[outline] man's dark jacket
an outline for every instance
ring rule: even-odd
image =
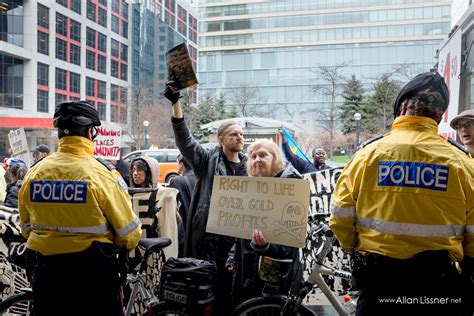
[[[211,261],[226,261],[228,252],[233,244],[233,239],[214,234],[206,233],[206,228],[209,210],[213,180],[215,175],[228,176],[233,175],[228,173],[227,160],[221,148],[217,147],[210,149],[203,148],[192,136],[186,123],[183,119],[172,118],[172,125],[174,130],[176,145],[193,170],[197,179],[197,182],[194,190],[187,221],[185,248],[185,256]],[[239,170],[234,175],[246,175],[245,167],[246,157],[242,154],[238,154],[241,162]]]
[[[292,152],[287,142],[283,142],[282,145],[283,152],[285,156],[287,159],[299,173],[304,174],[309,173],[332,168],[324,163],[317,166],[313,163],[301,158],[297,155]]]

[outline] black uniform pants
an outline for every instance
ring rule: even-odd
[[[370,253],[365,260],[366,266],[365,271],[359,275],[360,281],[360,295],[358,299],[356,315],[401,315],[405,316],[412,315],[460,315],[463,301],[459,275],[453,263],[449,258],[447,251],[429,251],[421,253],[410,259],[402,260]]]
[[[37,255],[37,261],[33,272],[32,283],[34,302],[34,311],[36,316],[49,315],[123,315],[123,309],[121,299],[121,289],[119,279],[117,263],[115,256],[115,245],[94,242],[91,247],[83,252],[48,256]]]

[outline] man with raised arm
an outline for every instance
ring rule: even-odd
[[[398,96],[394,108],[395,119],[390,132],[360,149],[346,166],[337,182],[332,198],[330,225],[344,250],[353,254],[353,276],[360,291],[357,308],[357,315],[459,315],[461,308],[472,308],[472,299],[462,291],[463,286],[459,280],[455,262],[459,261],[467,280],[472,276],[474,255],[474,166],[468,154],[438,135],[438,125],[449,103],[449,92],[443,78],[437,73],[424,73],[417,76],[405,85]]]
[[[97,110],[86,101],[67,101],[59,104],[56,108],[53,120],[54,125],[58,130],[59,144],[58,151],[45,157],[38,163],[32,166],[24,179],[19,196],[19,212],[23,237],[27,238],[26,246],[30,258],[35,258],[32,279],[34,315],[123,315],[123,310],[116,247],[135,248],[141,236],[141,223],[132,210],[130,198],[127,192],[127,186],[118,172],[107,161],[93,157],[94,145],[93,139],[97,136],[97,128],[101,123]]]
[[[174,88],[175,84],[171,81],[167,83],[167,87],[164,94],[172,104],[172,125],[174,130],[176,145],[193,170],[197,180],[191,201],[187,222],[185,248],[185,256],[188,256],[215,262],[218,270],[216,294],[216,315],[227,315],[231,306],[231,279],[232,275],[225,267],[228,254],[234,242],[233,238],[214,234],[206,233],[206,229],[212,188],[215,175],[226,176],[246,176],[246,158],[241,152],[244,146],[243,130],[236,122],[228,121],[221,124],[217,131],[218,146],[211,149],[204,148],[193,138],[184,119],[179,99],[181,94]]]

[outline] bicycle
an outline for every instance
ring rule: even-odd
[[[352,276],[350,272],[326,267],[322,262],[331,250],[335,237],[333,233],[326,224],[321,222],[311,229],[307,239],[307,247],[311,249],[303,257],[302,262],[306,263],[310,256],[313,260],[314,266],[309,276],[297,295],[292,294],[288,295],[276,295],[259,297],[250,299],[238,305],[234,310],[232,315],[237,316],[254,315],[252,316],[265,315],[286,315],[313,316],[317,314],[302,303],[305,297],[317,286],[335,309],[341,315],[351,315],[356,311],[351,311],[343,305],[336,295],[331,290],[324,280],[323,275],[332,276],[350,281]],[[323,241],[321,245],[316,244],[318,239]]]
[[[153,261],[158,261],[158,272],[160,271],[163,264],[166,260],[163,250],[165,248],[171,244],[171,239],[166,237],[160,237],[156,238],[144,238],[139,241],[139,247],[145,250],[139,266],[139,270],[127,274],[127,285],[131,289],[125,309],[124,315],[129,316],[136,312],[142,315],[188,315],[184,311],[163,302],[160,302],[158,298],[152,293],[147,285],[147,280],[151,275],[147,272],[150,257],[156,254],[158,258],[153,258]],[[159,283],[154,283],[155,291],[156,293],[156,285]]]

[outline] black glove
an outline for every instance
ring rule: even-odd
[[[178,90],[172,90],[171,86],[172,86],[174,82],[172,83],[168,83],[166,84],[166,88],[164,92],[164,96],[171,102],[171,105],[173,105],[181,98],[180,91]]]

